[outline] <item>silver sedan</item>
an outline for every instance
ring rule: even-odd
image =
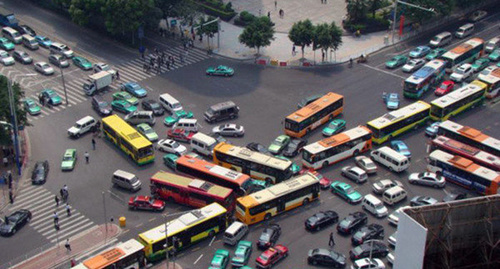
[[[409,182],[412,184],[417,184],[435,187],[436,188],[442,188],[444,187],[446,182],[444,177],[436,175],[435,173],[425,172],[421,173],[412,173],[409,177]]]
[[[355,159],[356,164],[367,173],[370,174],[376,173],[377,171],[377,167],[375,163],[369,158],[365,156],[356,156]]]
[[[44,62],[38,62],[36,63],[35,64],[35,69],[38,73],[39,72],[44,75],[50,75],[54,74],[54,70],[48,63]]]
[[[212,129],[212,133],[221,135],[222,136],[229,136],[240,137],[244,136],[244,127],[240,125],[234,124],[224,124],[215,127]]]
[[[48,58],[50,63],[51,63],[58,67],[65,68],[70,66],[69,61],[64,57],[60,55],[54,54],[50,54]]]

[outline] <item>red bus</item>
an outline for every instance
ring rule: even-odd
[[[236,195],[241,196],[245,195],[252,184],[252,179],[248,175],[240,173],[204,160],[185,155],[178,158],[176,162],[176,170],[183,173],[196,177],[221,186],[232,189]]]
[[[192,207],[199,208],[206,206],[214,202],[216,202],[223,206],[230,212],[234,209],[235,203],[235,199],[233,191],[228,188],[216,185],[212,183],[199,179],[192,178],[162,171],[159,171],[151,177],[150,182],[151,194],[159,198],[170,202],[174,202]]]
[[[439,149],[454,155],[458,155],[466,158],[471,160],[480,165],[491,169],[496,171],[500,171],[500,157],[499,157],[463,143],[444,136],[439,136],[431,141],[431,146],[428,152],[430,152],[436,149]]]

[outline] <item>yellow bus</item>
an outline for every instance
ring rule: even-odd
[[[132,127],[117,115],[112,115],[102,119],[103,124],[102,127],[105,137],[119,148],[128,156],[139,165],[141,165],[153,162],[155,158],[153,146],[151,142],[140,134],[137,130]]]
[[[127,241],[119,244],[99,254],[92,257],[71,268],[78,269],[97,269],[120,268],[142,268],[146,265],[144,257],[144,247],[141,243],[134,239],[131,239]]]
[[[250,225],[265,220],[267,220],[274,216],[302,205],[305,205],[314,200],[318,199],[320,195],[320,188],[319,179],[308,171],[307,173],[300,175],[265,189],[237,199],[236,208],[236,217],[242,222]]]
[[[380,117],[367,123],[367,127],[372,131],[373,143],[380,144],[413,128],[417,128],[421,125],[425,125],[426,121],[429,120],[430,106],[428,103],[422,101],[418,101],[414,103],[394,111],[387,113]]]
[[[157,261],[166,257],[166,246],[170,252],[177,252],[185,249],[192,245],[205,239],[213,237],[220,232],[225,230],[228,225],[228,219],[227,210],[222,206],[217,203],[213,203],[199,209],[196,209],[184,214],[177,218],[143,233],[139,234],[139,240],[144,246],[145,257],[150,261]],[[168,234],[168,242],[166,239]]]
[[[290,136],[295,137],[302,137],[302,136],[343,112],[344,96],[331,92],[330,92],[288,116],[285,120],[285,133]]]
[[[253,178],[266,181],[266,182],[274,184],[290,178],[293,174],[292,169],[293,162],[277,158],[272,156],[249,150],[249,149],[222,142],[215,146],[213,156],[214,163],[227,168],[235,170],[241,173],[246,174]]]

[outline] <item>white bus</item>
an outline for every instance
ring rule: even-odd
[[[487,89],[486,96],[487,98],[491,99],[499,95],[500,89],[500,67],[494,67],[494,69],[487,75],[485,75],[481,73],[479,74],[477,79],[487,85]]]
[[[442,60],[437,59],[429,62],[422,67],[405,80],[403,92],[404,96],[409,98],[418,99],[433,86],[437,85],[443,80],[446,73],[446,62]]]
[[[484,45],[484,40],[479,38],[472,38],[460,44],[456,47],[442,55],[440,58],[441,59],[447,62],[446,66],[447,70],[445,71],[449,72],[457,66],[463,63],[471,63],[480,58],[483,53]]]
[[[103,252],[88,259],[72,268],[81,269],[101,269],[116,268],[131,269],[142,268],[146,266],[145,260],[144,245],[143,245],[135,239],[131,239],[127,241],[119,244]]]

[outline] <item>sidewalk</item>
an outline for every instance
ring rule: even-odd
[[[61,238],[59,244],[23,262],[11,267],[13,269],[37,269],[52,268],[61,266],[66,268],[70,268],[70,261],[79,255],[87,252],[94,248],[95,248],[105,245],[105,236],[108,243],[113,237],[117,237],[121,232],[121,228],[114,224],[108,224],[108,231],[106,235],[106,229],[104,224],[103,224],[93,229],[86,231],[69,239],[71,247],[71,252],[67,251],[64,245],[66,240],[65,238]],[[63,266],[65,264],[68,266]]]

